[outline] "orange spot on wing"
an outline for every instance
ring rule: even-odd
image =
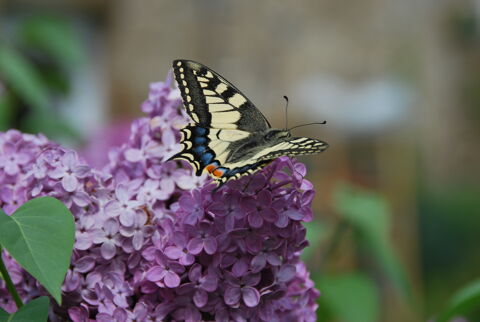
[[[224,171],[217,169],[216,168],[213,172],[213,175],[216,177],[221,177],[224,173]]]
[[[214,164],[210,164],[205,167],[208,172],[210,173],[214,172],[214,171],[216,167],[216,165]]]

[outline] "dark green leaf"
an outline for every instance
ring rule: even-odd
[[[37,110],[40,113],[46,114],[50,112],[48,92],[42,81],[40,76],[34,66],[19,53],[13,49],[4,44],[0,44],[0,78],[23,100],[33,109]]]
[[[321,289],[320,306],[326,307],[329,312],[333,313],[335,317],[344,322],[373,322],[378,320],[379,316],[379,301],[377,289],[373,283],[369,278],[362,274],[352,273],[353,274],[331,275],[326,275],[319,279],[316,286]]]
[[[480,308],[480,280],[477,280],[470,283],[455,293],[450,300],[446,308],[440,315],[437,322],[445,322],[449,321],[452,317],[468,313],[471,309]]]
[[[8,216],[0,211],[0,242],[18,263],[43,285],[59,304],[61,303],[61,286],[70,263],[74,240],[75,229],[73,217],[69,210],[57,199],[50,197],[41,197],[29,201],[16,210],[12,216]]]
[[[5,321],[4,318],[0,312],[0,322],[6,321],[11,322],[43,322],[47,321],[48,315],[49,304],[49,300],[47,296],[43,296],[32,300],[26,304],[16,312],[6,317]]]
[[[366,246],[370,248],[380,264],[399,292],[406,298],[410,298],[410,291],[408,282],[404,271],[399,260],[396,256],[389,237],[390,223],[391,214],[386,202],[379,196],[371,192],[361,190],[346,186],[340,186],[335,193],[335,205],[337,212],[343,216],[358,232],[366,243]]]

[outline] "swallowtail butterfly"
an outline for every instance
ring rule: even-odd
[[[292,137],[289,130],[273,129],[260,111],[237,88],[211,69],[199,63],[188,60],[174,60],[173,65],[174,75],[179,87],[184,105],[193,122],[181,130],[183,150],[169,159],[182,159],[187,161],[196,169],[196,175],[200,175],[205,170],[221,185],[231,179],[236,179],[244,175],[250,174],[262,168],[279,156],[290,156],[320,153],[328,148],[328,144],[319,140],[303,137]]]

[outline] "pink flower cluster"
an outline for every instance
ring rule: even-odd
[[[181,101],[170,77],[165,83],[152,83],[149,97],[142,107],[147,116],[133,122],[129,142],[109,153],[109,163],[102,171],[90,168],[75,152],[51,143],[45,137],[25,134],[13,130],[0,134],[0,207],[9,214],[26,201],[37,196],[50,195],[64,202],[74,215],[76,223],[76,238],[71,265],[63,285],[63,306],[52,309],[50,320],[94,321],[315,321],[316,299],[319,295],[298,255],[307,244],[302,221],[312,220],[311,204],[314,194],[313,186],[304,178],[305,166],[284,156],[254,175],[229,183],[214,193],[214,186],[204,177],[196,177],[187,162],[165,161],[179,149],[179,128],[189,121],[180,106]],[[27,301],[45,292],[40,285],[21,269],[5,252],[3,257],[23,300]],[[5,289],[5,284],[0,279],[0,307],[10,312],[17,308]]]

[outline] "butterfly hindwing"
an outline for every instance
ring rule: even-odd
[[[276,158],[282,156],[292,156],[314,154],[324,151],[329,146],[324,142],[319,140],[302,137],[293,137],[283,138],[270,142],[263,141],[257,136],[252,135],[248,140],[243,141],[243,145],[237,144],[230,152],[229,157],[221,162],[222,175],[219,179],[223,183],[231,179],[237,179],[244,175],[250,174],[267,165]]]
[[[250,144],[243,146],[233,152],[223,165],[231,169],[236,169],[241,168],[249,164],[257,163],[274,159],[281,156],[291,156],[313,154],[319,153],[326,149],[329,146],[324,142],[319,140],[302,137],[288,137],[266,142],[261,140],[257,140]]]
[[[251,173],[271,162],[270,160],[261,160],[257,162],[243,162],[232,169],[225,164],[228,157],[231,153],[239,148],[239,142],[249,141],[249,133],[238,130],[222,130],[203,127],[194,124],[190,124],[181,130],[182,137],[181,142],[183,146],[182,151],[175,155],[170,159],[182,159],[188,161],[195,169],[196,175],[200,175],[205,168],[218,182],[223,183],[233,178],[238,178],[243,175]]]
[[[186,110],[194,122],[201,126],[222,129],[236,129],[251,132],[263,131],[270,128],[270,124],[258,109],[236,87],[212,70],[198,63],[187,60],[176,60],[173,64],[175,77],[180,89],[182,97]]]
[[[201,175],[202,171],[208,164],[214,160],[214,152],[208,147],[209,141],[208,135],[210,130],[207,128],[195,125],[189,125],[181,130],[182,139],[181,137],[182,150],[178,153],[169,159],[182,159],[189,162],[194,168],[197,176]]]
[[[291,156],[315,154],[322,152],[328,148],[328,144],[322,141],[305,137],[291,137],[289,138],[283,139],[279,142],[271,146],[264,149],[258,156],[258,160],[267,160],[276,158],[282,156]]]

